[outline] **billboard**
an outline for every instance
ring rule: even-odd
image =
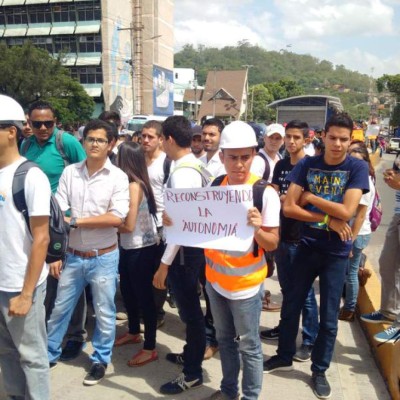
[[[174,109],[174,103],[173,98],[174,94],[173,87],[173,71],[157,66],[153,66],[153,115],[173,115]]]

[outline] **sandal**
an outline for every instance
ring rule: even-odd
[[[117,347],[129,344],[137,344],[142,342],[142,338],[140,334],[131,334],[128,332],[126,332],[126,333],[120,336],[115,340],[114,345],[116,347]]]
[[[142,366],[154,361],[158,360],[158,355],[156,350],[145,350],[143,349],[140,351],[131,358],[126,364],[130,367],[137,367]],[[145,355],[149,356],[148,357],[139,361]]]

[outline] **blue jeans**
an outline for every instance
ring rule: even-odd
[[[349,260],[348,270],[347,274],[346,283],[346,291],[345,302],[343,308],[349,311],[354,311],[356,306],[359,289],[358,271],[361,258],[362,252],[367,246],[370,240],[370,234],[365,235],[358,235],[356,239],[353,243],[352,256]]]
[[[293,262],[299,246],[299,243],[293,243],[281,241],[276,251],[275,256],[279,282],[283,296],[287,294],[290,277],[290,269],[299,267]],[[317,336],[319,327],[318,314],[318,309],[313,286],[309,291],[302,310],[302,330],[303,344],[309,346],[313,345]]]
[[[46,349],[47,341],[47,336],[45,324],[45,311],[44,302],[46,290],[46,281],[35,289],[32,306],[28,313],[25,317],[8,317],[9,300],[20,293],[0,291],[0,363],[3,379],[5,392],[8,398],[39,400],[50,400],[49,379],[49,367]]]
[[[168,279],[175,297],[179,315],[182,321],[186,326],[186,343],[183,350],[184,360],[183,372],[189,380],[198,379],[202,379],[202,365],[205,349],[205,331],[204,318],[200,304],[200,300],[197,292],[197,288],[200,271],[205,262],[204,253],[202,249],[198,249],[187,247],[181,247],[174,261],[170,267],[168,273]]]
[[[240,368],[240,355],[243,363],[242,392],[244,400],[254,400],[258,399],[261,392],[263,372],[263,358],[261,344],[258,330],[262,306],[263,290],[262,284],[258,293],[254,296],[250,298],[241,300],[229,300],[215,291],[211,284],[207,282],[206,289],[209,296],[212,312],[215,317],[215,322],[216,334],[219,345],[223,377],[221,384],[221,391],[230,398],[236,398],[239,390],[238,383],[238,379]]]
[[[97,257],[89,258],[83,258],[68,253],[65,267],[60,278],[55,305],[48,323],[48,354],[50,362],[55,362],[60,358],[62,341],[67,329],[72,313],[85,286],[90,283],[93,299],[93,304],[96,316],[96,322],[92,340],[94,351],[90,358],[94,362],[109,364],[111,360],[112,349],[115,338],[115,323],[116,309],[114,300],[116,289],[118,263],[119,259],[119,252],[118,249]]]
[[[296,350],[296,339],[298,331],[301,310],[308,293],[315,279],[319,275],[320,297],[320,325],[317,337],[315,341],[311,357],[312,361],[311,369],[315,372],[323,372],[328,369],[332,358],[337,332],[339,307],[345,279],[346,269],[348,261],[348,257],[340,257],[317,251],[301,242],[294,260],[297,267],[292,269],[290,275],[290,281],[287,294],[283,298],[280,327],[279,343],[277,352],[279,357],[290,363]]]

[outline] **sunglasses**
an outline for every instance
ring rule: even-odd
[[[31,124],[33,128],[38,129],[39,129],[43,126],[41,125],[45,125],[46,128],[49,129],[53,127],[55,123],[53,120],[48,120],[50,121],[30,121]]]

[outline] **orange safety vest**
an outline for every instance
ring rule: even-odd
[[[264,256],[264,250],[259,247],[257,257],[254,256],[252,247],[248,252],[225,251],[210,249],[205,249],[206,269],[206,278],[211,283],[218,283],[221,288],[232,292],[245,290],[256,286],[262,283],[266,277],[268,268]],[[246,184],[253,184],[260,179],[252,173]],[[221,186],[227,185],[227,177],[221,182]]]

